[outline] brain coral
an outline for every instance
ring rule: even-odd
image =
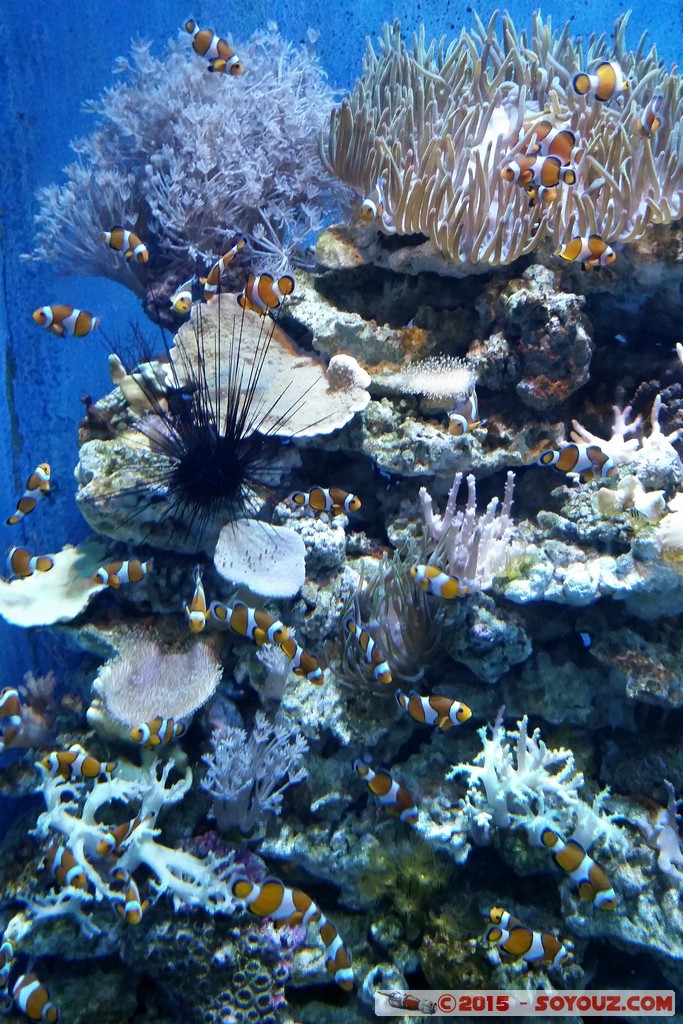
[[[321,137],[321,155],[326,165],[361,196],[374,197],[379,184],[384,207],[375,223],[386,234],[426,234],[432,250],[444,258],[444,273],[468,273],[507,263],[534,249],[549,236],[557,246],[578,234],[600,233],[609,242],[633,242],[652,224],[672,222],[683,214],[683,86],[676,68],[665,72],[653,47],[646,53],[642,39],[635,53],[625,50],[626,16],[617,21],[611,46],[602,35],[585,44],[570,37],[568,23],[559,33],[536,14],[530,35],[518,33],[509,14],[503,14],[500,35],[495,14],[486,28],[475,14],[475,28],[449,44],[444,38],[426,45],[423,27],[408,47],[397,22],[384,26],[378,55],[368,43],[361,77],[350,94],[332,112],[328,131]],[[560,187],[556,200],[531,207],[525,190],[501,177],[502,168],[530,146],[534,125],[543,117],[576,133],[578,149],[571,155],[578,182]],[[630,83],[627,97],[604,104],[576,94],[571,85],[575,72],[593,70],[598,62],[617,59]],[[662,126],[648,138],[638,133],[635,122],[656,93],[661,93]]]

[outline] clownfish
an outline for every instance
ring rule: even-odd
[[[150,812],[142,818],[139,814],[133,819],[111,829],[106,832],[96,846],[96,852],[102,856],[108,853],[118,853],[140,825],[148,822],[154,818],[154,813]]]
[[[376,772],[367,764],[360,760],[355,760],[353,766],[356,772],[365,782],[369,789],[377,798],[379,803],[391,814],[398,817],[401,821],[414,825],[418,819],[418,810],[408,790],[401,784],[396,782],[388,772],[381,770]]]
[[[445,732],[453,726],[460,725],[469,720],[472,715],[471,709],[465,703],[439,695],[423,696],[412,690],[407,697],[402,690],[398,689],[395,694],[397,705],[401,711],[406,711],[419,724],[433,725]]]
[[[205,302],[209,302],[216,297],[219,288],[221,275],[229,264],[246,244],[246,238],[242,237],[213,266],[206,277],[199,278],[199,283],[204,287],[203,298]]]
[[[169,304],[177,313],[184,315],[189,312],[194,301],[194,287],[199,282],[195,274],[191,278],[181,284],[173,293],[170,297]]]
[[[139,263],[146,264],[149,259],[148,249],[145,244],[136,233],[121,226],[115,226],[109,231],[103,231],[99,237],[99,242],[106,242],[111,249],[122,253],[125,259],[130,260],[134,259]]]
[[[382,187],[378,182],[371,193],[362,200],[359,214],[361,219],[367,223],[381,218],[384,211],[384,201]]]
[[[143,915],[150,905],[149,899],[141,902],[137,884],[129,873],[119,868],[115,868],[112,872],[112,876],[117,882],[121,882],[125,888],[125,894],[116,894],[113,901],[117,913],[122,917],[126,924],[133,925],[139,924]]]
[[[568,475],[577,475],[582,483],[587,483],[597,479],[606,479],[614,475],[617,469],[612,458],[605,453],[599,446],[579,444],[572,442],[557,450],[547,449],[537,459],[537,464],[543,466],[553,466]]]
[[[88,887],[87,877],[82,867],[76,860],[72,851],[54,841],[48,848],[46,855],[46,866],[55,879],[59,887],[71,886],[77,889],[84,890]]]
[[[410,575],[420,589],[437,596],[444,600],[452,600],[459,596],[463,596],[468,593],[468,588],[460,583],[457,577],[446,575],[438,566],[432,565],[418,564],[410,567]]]
[[[192,37],[192,47],[196,53],[209,61],[208,70],[212,72],[227,73],[236,77],[243,73],[244,68],[239,58],[229,44],[210,29],[200,30],[195,20],[191,18],[186,21],[184,28]]]
[[[285,275],[276,280],[271,274],[265,273],[257,275],[250,273],[244,291],[237,296],[237,301],[242,309],[256,312],[263,316],[279,308],[286,297],[292,294],[295,284],[294,278],[290,275]]]
[[[9,940],[5,939],[0,946],[0,989],[6,988],[14,958],[14,952],[13,947]]]
[[[54,567],[54,561],[51,557],[46,555],[32,556],[27,549],[14,546],[8,550],[6,557],[6,564],[8,572],[12,578],[22,579],[32,576],[34,572],[48,572]]]
[[[151,750],[159,746],[166,746],[183,735],[187,729],[186,724],[180,720],[176,721],[171,718],[165,718],[157,716],[150,721],[130,729],[129,736],[132,741]]]
[[[32,1021],[41,1022],[45,1024],[57,1024],[60,1018],[58,1009],[51,1003],[48,991],[40,982],[34,972],[23,974],[17,979],[12,991],[12,997],[20,1011]]]
[[[326,488],[315,486],[308,492],[295,491],[287,497],[286,502],[293,505],[306,508],[316,512],[326,512],[336,516],[344,512],[354,512],[361,508],[361,500],[356,496],[336,487]]]
[[[643,110],[639,118],[634,119],[634,128],[637,133],[646,138],[651,138],[654,133],[658,131],[662,124],[662,120],[660,112],[664,99],[663,93],[655,93]]]
[[[259,646],[271,643],[277,644],[286,656],[292,660],[291,670],[296,674],[305,677],[311,682],[319,686],[325,678],[316,658],[306,652],[295,641],[284,624],[269,613],[261,609],[253,609],[241,602],[237,602],[231,607],[219,601],[213,601],[208,609],[210,617],[221,624],[228,625],[236,634],[253,640]]]
[[[578,888],[579,898],[590,900],[599,910],[614,910],[618,902],[618,898],[607,875],[602,867],[590,857],[582,845],[573,839],[566,841],[556,832],[550,828],[546,828],[541,832],[540,839],[541,845],[552,852],[552,858],[569,876]]]
[[[388,685],[392,683],[393,679],[388,663],[383,658],[374,640],[366,628],[360,626],[350,615],[344,622],[344,627],[348,633],[355,637],[363,653],[365,662],[373,667],[373,675],[376,681],[382,684]]]
[[[519,155],[515,160],[503,167],[501,174],[503,180],[516,183],[523,186],[531,183],[546,187],[555,187],[562,182],[569,185],[576,183],[576,173],[573,167],[563,165],[559,157],[533,154]]]
[[[294,926],[318,922],[319,932],[324,945],[325,966],[337,984],[345,991],[353,989],[353,977],[350,955],[332,922],[328,920],[311,898],[301,890],[288,888],[279,879],[269,878],[258,884],[245,877],[237,877],[231,882],[230,889],[233,896],[244,904],[252,915],[259,917],[267,917],[278,923]]]
[[[449,424],[448,431],[450,435],[459,437],[485,426],[488,420],[479,418],[478,401],[475,385],[471,385],[468,389],[465,399],[458,404],[454,410],[449,413]]]
[[[89,779],[107,779],[116,767],[116,762],[101,762],[78,746],[74,745],[67,751],[54,751],[47,755],[38,762],[52,777],[60,775],[67,781],[76,778]]]
[[[537,186],[532,183],[523,187],[529,198],[529,207],[534,208],[539,202],[546,203],[553,202],[557,197],[558,193],[556,187]]]
[[[0,751],[11,747],[19,735],[22,724],[22,705],[18,691],[11,687],[5,687],[0,693]]]
[[[286,655],[292,658],[291,669],[296,675],[306,678],[311,683],[315,685],[322,685],[324,681],[324,674],[315,657],[307,652],[291,638],[280,646]],[[294,652],[290,654],[291,645],[294,645]]]
[[[620,97],[628,91],[628,85],[622,69],[617,61],[605,61],[600,64],[593,73],[580,72],[573,76],[572,85],[575,92],[581,96],[592,96],[600,102],[607,102],[616,97]]]
[[[136,583],[142,580],[146,574],[153,571],[153,558],[143,562],[136,558],[124,561],[118,560],[107,564],[99,568],[92,578],[93,583],[99,585],[107,585],[115,589],[126,583]]]
[[[198,633],[204,630],[209,615],[199,566],[196,566],[193,573],[193,578],[195,582],[195,587],[194,594],[191,605],[184,603],[184,608],[188,621],[190,631],[194,633]]]
[[[23,517],[34,510],[40,498],[50,492],[50,465],[45,463],[39,465],[29,477],[26,483],[24,493],[18,502],[16,511],[6,521],[6,525],[13,526],[20,522]]]
[[[581,261],[583,271],[591,267],[608,266],[616,260],[616,255],[614,251],[599,234],[593,234],[587,237],[576,236],[569,242],[557,247],[553,255],[568,262]]]
[[[522,924],[522,922],[501,908],[492,908],[489,916],[492,923],[485,933],[485,941],[495,944],[508,962],[523,959],[530,967],[543,965],[556,968],[567,963],[573,957],[573,945],[566,940],[563,942],[550,933],[536,932]]]
[[[549,120],[542,120],[533,125],[535,140],[529,152],[558,158],[563,166],[569,163],[576,144],[576,133],[568,127],[556,126]]]
[[[44,306],[35,310],[32,316],[35,323],[58,337],[70,336],[83,337],[99,326],[100,319],[87,311],[78,309],[68,305],[58,304]]]

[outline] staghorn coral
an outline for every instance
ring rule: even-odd
[[[625,49],[626,16],[616,22],[612,47],[603,36],[584,42],[569,35],[569,23],[559,32],[536,13],[530,34],[517,31],[510,15],[503,14],[501,34],[496,13],[486,27],[475,14],[475,27],[448,44],[445,37],[427,44],[423,26],[409,47],[402,37],[399,22],[384,26],[377,55],[368,40],[362,74],[351,93],[332,111],[328,132],[321,137],[321,154],[327,166],[362,197],[380,193],[382,209],[376,223],[384,234],[426,235],[425,256],[440,253],[443,273],[468,273],[511,262],[551,237],[556,246],[578,234],[600,233],[611,242],[631,242],[642,236],[649,224],[672,222],[683,213],[683,140],[677,126],[683,112],[683,84],[676,68],[667,73],[661,66],[655,48],[646,53],[642,39],[635,54]],[[501,179],[501,167],[528,149],[533,137],[533,123],[543,116],[576,132],[581,149],[575,153],[576,185],[561,188],[557,199],[530,208],[525,190]],[[623,105],[599,103],[576,95],[570,84],[574,73],[615,57],[633,84]],[[663,127],[648,140],[635,132],[635,121],[654,92],[662,92]]]
[[[78,160],[66,168],[67,183],[40,189],[36,248],[31,257],[55,263],[64,273],[100,275],[120,282],[144,298],[151,286],[158,303],[194,270],[196,259],[210,266],[238,233],[246,236],[261,265],[275,271],[290,261],[295,265],[306,264],[308,237],[345,203],[348,191],[325,172],[318,157],[315,141],[332,105],[332,93],[314,54],[283,41],[272,22],[266,32],[260,32],[238,47],[246,70],[241,78],[207,74],[185,37],[160,59],[151,55],[149,42],[134,42],[131,61],[121,57],[113,70],[125,79],[85,106],[99,121],[94,133],[71,143]],[[115,223],[139,228],[149,248],[148,276],[98,242],[99,233]]]

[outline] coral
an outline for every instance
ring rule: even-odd
[[[261,711],[257,711],[253,728],[248,738],[245,730],[233,727],[215,730],[212,737],[213,752],[201,758],[208,769],[200,784],[213,798],[213,812],[221,831],[236,827],[246,836],[262,823],[266,814],[280,815],[284,790],[308,776],[306,768],[300,763],[309,746],[300,732],[285,720],[270,721]]]
[[[683,494],[679,492],[668,504],[669,511],[661,519],[657,532],[658,543],[663,556],[674,561],[683,558]]]
[[[7,743],[6,730],[0,730],[0,748],[10,746],[14,748],[35,748],[46,747],[53,735],[55,718],[58,704],[55,697],[55,688],[58,680],[52,670],[45,675],[37,677],[30,671],[25,674],[23,683],[17,687],[21,703],[21,723],[17,734]]]
[[[295,531],[286,527],[270,525],[254,519],[241,518],[234,523],[228,523],[221,530],[214,554],[214,565],[220,576],[231,583],[248,587],[251,593],[270,598],[294,597],[303,585],[305,577],[305,549],[303,540]]]
[[[568,25],[559,33],[535,14],[531,33],[519,33],[508,13],[502,17],[502,39],[498,33],[496,14],[485,27],[475,14],[475,28],[449,44],[444,37],[427,44],[423,25],[410,48],[402,38],[399,22],[383,27],[378,56],[368,43],[361,76],[352,92],[331,113],[329,132],[321,139],[321,153],[328,167],[361,196],[374,196],[381,202],[377,225],[384,234],[425,235],[430,240],[422,249],[442,256],[448,264],[443,272],[471,273],[510,262],[538,247],[549,236],[557,246],[576,235],[599,233],[611,242],[631,242],[641,237],[650,223],[667,223],[681,216],[683,208],[683,166],[680,134],[675,130],[683,104],[683,87],[676,68],[667,74],[659,63],[656,50],[628,52],[625,45],[626,17],[616,22],[613,53],[628,76],[638,83],[619,106],[577,96],[571,84],[574,73],[611,57],[604,35],[587,43],[570,37]],[[555,124],[574,130],[582,150],[574,153],[576,185],[562,186],[558,198],[530,207],[525,190],[501,177],[501,169],[533,143],[533,129],[544,113]],[[648,141],[635,132],[634,123],[651,93],[662,92],[663,127]],[[413,251],[404,269],[416,267]]]
[[[601,487],[591,495],[591,506],[594,511],[606,517],[613,517],[624,511],[630,510],[645,520],[657,520],[661,518],[666,504],[663,490],[646,491],[639,479],[633,473],[621,478],[615,489]]]
[[[211,697],[221,681],[222,667],[210,643],[200,640],[183,638],[173,649],[167,639],[150,631],[137,630],[122,641],[119,654],[101,667],[93,685],[93,693],[101,699],[108,716],[129,729],[152,720],[157,716],[179,720],[191,715]]]
[[[273,26],[238,47],[246,72],[239,78],[207,74],[185,37],[160,59],[151,55],[151,43],[134,42],[131,62],[121,57],[115,70],[126,78],[85,107],[99,119],[93,134],[72,143],[79,160],[66,168],[67,183],[40,189],[36,244],[33,257],[54,262],[64,273],[100,275],[114,279],[143,297],[150,287],[160,308],[172,288],[192,274],[197,259],[209,267],[237,234],[245,235],[263,267],[277,270],[287,262],[306,263],[308,236],[344,205],[348,192],[324,171],[316,151],[316,134],[326,121],[333,97],[313,52],[284,43]],[[151,255],[145,274],[97,241],[101,231],[114,224],[140,226]]]
[[[671,886],[679,891],[683,888],[683,851],[679,831],[679,819],[678,806],[680,802],[676,800],[674,788],[670,782],[663,780],[667,793],[667,807],[658,809],[653,821],[647,822],[639,821],[638,823],[649,845],[657,850],[657,866]]]
[[[68,545],[52,556],[54,564],[50,572],[36,572],[27,578],[16,579],[11,582],[0,580],[0,615],[11,624],[24,627],[42,626],[71,621],[83,612],[95,594],[106,588],[92,583],[92,576],[100,564],[101,544],[88,542],[76,547]]]
[[[473,367],[465,360],[447,356],[435,356],[404,366],[399,372],[377,378],[382,387],[402,393],[420,395],[435,399],[443,399],[452,403],[456,397],[465,395],[476,379]]]
[[[661,408],[661,395],[656,395],[650,413],[650,433],[646,436],[641,429],[641,416],[631,419],[632,413],[631,405],[623,409],[613,406],[614,422],[611,437],[606,440],[588,430],[576,420],[572,421],[571,439],[577,443],[599,446],[617,466],[623,465],[637,461],[637,453],[642,453],[641,457],[646,459],[651,455],[663,451],[671,454],[680,466],[681,461],[672,443],[679,438],[679,429],[664,435],[659,423],[659,416]],[[628,434],[638,435],[627,439]]]
[[[456,473],[443,517],[434,514],[430,495],[424,487],[420,489],[419,495],[427,534],[434,544],[429,559],[430,564],[436,564],[470,590],[488,589],[510,558],[522,552],[511,515],[514,486],[514,473],[508,471],[503,499],[492,498],[484,513],[477,513],[475,480],[473,475],[467,476],[468,492],[467,505],[463,511],[457,511],[457,499],[463,473]]]

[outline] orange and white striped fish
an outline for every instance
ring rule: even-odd
[[[54,561],[50,556],[44,555],[32,556],[27,549],[14,546],[8,550],[6,557],[6,565],[10,577],[21,579],[32,576],[34,572],[46,572],[52,569],[54,565]]]
[[[378,182],[370,194],[363,199],[360,209],[360,217],[362,221],[369,223],[382,217],[384,210],[385,204],[382,185]]]
[[[194,633],[198,633],[204,630],[209,614],[199,566],[196,566],[193,573],[193,578],[195,582],[195,588],[191,606],[184,602],[184,608],[190,631]]]
[[[592,234],[588,236],[576,236],[569,242],[557,247],[553,254],[567,262],[581,261],[583,271],[591,267],[608,266],[617,259],[614,251],[599,234]]]
[[[54,751],[48,754],[38,762],[52,777],[60,775],[67,781],[76,778],[91,780],[107,779],[116,767],[116,762],[101,762],[77,745],[73,745],[68,751]]]
[[[430,696],[421,696],[415,691],[411,691],[408,696],[399,688],[395,694],[397,705],[401,711],[405,711],[419,724],[434,725],[442,731],[446,731],[453,726],[458,726],[471,719],[472,713],[470,707],[459,701],[435,694]]]
[[[324,675],[315,657],[305,651],[294,639],[285,625],[265,610],[251,608],[240,601],[231,606],[214,600],[209,607],[209,616],[218,623],[229,626],[236,634],[252,640],[258,645],[273,643],[278,645],[286,656],[292,660],[291,669],[295,674],[306,678],[315,685],[321,685],[324,680]]]
[[[573,956],[573,945],[566,940],[562,941],[550,933],[534,932],[502,908],[495,907],[490,911],[489,918],[493,922],[486,932],[485,941],[496,945],[507,962],[522,960],[531,967],[544,965],[557,968],[569,962]]]
[[[337,984],[345,991],[353,989],[353,975],[350,955],[333,924],[325,916],[313,900],[303,890],[287,888],[279,879],[269,878],[259,884],[245,877],[237,876],[230,884],[231,894],[246,906],[251,914],[258,917],[267,917],[280,924],[295,925],[307,925],[312,922],[318,922],[320,935],[324,945],[325,966]]]
[[[468,588],[460,583],[457,577],[451,576],[442,571],[438,566],[434,565],[417,564],[410,567],[410,576],[422,590],[437,596],[444,600],[452,600],[459,596],[463,596],[468,593]]]
[[[0,693],[0,751],[12,746],[19,735],[22,725],[22,703],[18,691],[12,687],[5,687]]]
[[[294,278],[290,275],[285,275],[276,280],[271,274],[265,273],[256,275],[250,273],[244,291],[237,296],[237,301],[242,309],[254,311],[264,316],[279,308],[286,297],[292,294],[295,284]]]
[[[57,1007],[51,1003],[48,990],[40,982],[34,972],[19,975],[14,985],[12,992],[12,997],[17,1007],[29,1020],[46,1024],[57,1024],[60,1016]]]
[[[529,152],[535,153],[545,156],[552,156],[560,159],[562,165],[569,164],[576,145],[576,134],[572,129],[566,126],[557,126],[548,120],[542,120],[533,125],[535,141]],[[525,125],[525,130],[532,126]]]
[[[337,487],[326,488],[315,486],[309,492],[295,491],[287,497],[286,502],[292,505],[309,509],[314,512],[326,512],[336,516],[342,513],[354,512],[361,508],[361,502],[358,497]]]
[[[179,285],[170,297],[169,304],[176,312],[182,315],[187,314],[190,310],[194,301],[199,301],[194,299],[195,288],[198,284],[198,280],[195,274],[191,278]]]
[[[208,70],[212,72],[225,73],[235,76],[242,75],[244,68],[239,57],[225,40],[214,33],[212,29],[199,29],[196,20],[191,18],[185,22],[184,28],[192,37],[192,47],[196,53],[209,61]]]
[[[549,449],[543,452],[537,460],[537,464],[543,466],[552,466],[568,475],[578,476],[581,483],[587,483],[597,479],[606,479],[614,475],[617,469],[612,458],[605,453],[598,445],[584,445],[571,442],[557,450]]]
[[[590,857],[582,845],[574,839],[566,841],[551,828],[544,828],[540,835],[540,842],[543,847],[550,850],[555,863],[567,873],[577,887],[580,898],[590,900],[599,910],[614,910],[618,902],[618,898],[604,869]]]
[[[50,464],[44,463],[37,466],[26,482],[24,493],[18,502],[16,511],[6,521],[6,525],[11,526],[20,522],[23,517],[33,511],[41,497],[50,492]]]
[[[46,852],[45,862],[48,869],[55,879],[59,887],[71,886],[77,889],[85,890],[88,886],[87,877],[81,865],[76,860],[71,850],[54,841],[48,848]]]
[[[358,759],[354,761],[353,766],[358,775],[364,780],[369,789],[377,798],[379,803],[391,814],[398,817],[401,821],[414,825],[418,819],[418,810],[412,797],[405,786],[395,781],[389,773],[383,770],[376,772],[366,763]]]
[[[475,385],[471,385],[468,389],[465,398],[449,414],[449,424],[448,431],[450,435],[459,437],[478,429],[485,427],[488,420],[479,418],[478,399]]]
[[[242,237],[214,264],[206,277],[200,277],[199,282],[203,287],[204,291],[203,298],[206,303],[210,302],[217,296],[220,284],[221,275],[246,244],[246,238]]]
[[[556,187],[561,183],[570,185],[576,183],[576,173],[573,167],[563,165],[559,157],[551,156],[543,156],[535,154],[519,155],[515,160],[504,166],[500,176],[505,180],[524,186],[530,184],[547,188]]]
[[[153,571],[153,558],[142,563],[137,557],[125,561],[117,560],[100,567],[92,578],[92,583],[109,586],[117,590],[122,584],[140,582],[148,573]]]
[[[112,878],[123,885],[125,893],[115,894],[113,902],[117,913],[122,917],[126,924],[133,925],[139,924],[143,915],[150,905],[149,900],[141,902],[140,895],[136,882],[129,873],[119,868],[115,868],[112,872]]]
[[[366,628],[359,625],[351,615],[344,621],[344,627],[348,633],[354,636],[362,651],[366,663],[372,666],[374,679],[381,684],[390,685],[393,679],[389,665],[382,655],[376,643]]]
[[[132,741],[143,746],[147,749],[154,749],[158,746],[167,745],[183,735],[188,730],[186,725],[183,721],[157,716],[153,720],[130,729],[129,737]]]
[[[628,90],[628,83],[621,67],[617,61],[605,61],[598,65],[593,73],[580,72],[575,75],[572,81],[574,92],[581,96],[591,96],[601,102],[607,102],[614,98],[621,98]]]
[[[69,336],[82,337],[99,326],[100,319],[87,311],[78,309],[68,305],[60,304],[48,305],[36,309],[32,315],[34,322],[56,336],[61,337]]]
[[[664,95],[659,92],[654,94],[638,118],[634,119],[633,125],[636,132],[646,138],[651,138],[654,133],[657,132],[662,125],[661,108],[664,101]]]
[[[154,814],[151,812],[143,817],[139,814],[133,819],[111,829],[106,832],[96,846],[96,851],[101,857],[108,853],[120,853],[127,841],[141,824],[146,823],[154,818]]]
[[[100,242],[106,242],[111,249],[122,253],[125,259],[144,264],[149,261],[149,252],[144,242],[136,233],[121,226],[115,226],[109,231],[103,231],[99,237]]]

